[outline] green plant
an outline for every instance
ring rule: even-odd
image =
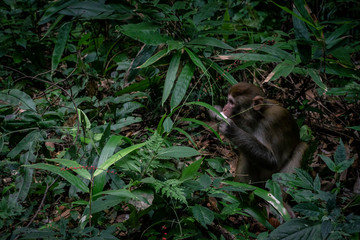
[[[338,174],[347,169],[353,163],[354,159],[347,159],[345,149],[341,139],[340,143],[334,155],[335,162],[326,156],[320,155],[325,162],[329,169],[335,173],[335,188],[330,191],[325,191],[321,190],[321,182],[318,174],[314,179],[304,170],[298,169],[295,174],[288,175],[280,174],[273,176],[274,180],[286,188],[286,193],[292,196],[297,205],[293,206],[293,211],[299,213],[300,217],[286,222],[270,233],[268,239],[304,239],[304,237],[314,239],[349,239],[359,237],[360,227],[360,217],[349,212],[352,206],[352,203],[356,196],[349,198],[343,197],[340,199],[339,194],[341,191],[341,182],[339,181]]]

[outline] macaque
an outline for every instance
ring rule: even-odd
[[[239,83],[231,87],[228,96],[228,101],[222,110],[222,114],[226,118],[227,122],[223,121],[219,124],[219,131],[239,148],[239,157],[236,168],[234,181],[259,184],[271,178],[273,173],[282,172],[288,173],[294,171],[294,168],[299,168],[301,163],[302,157],[308,145],[300,140],[299,129],[291,114],[276,101],[265,98],[265,94],[261,89],[250,83]],[[211,118],[222,119],[214,113],[210,113]],[[222,107],[215,106],[220,112]]]

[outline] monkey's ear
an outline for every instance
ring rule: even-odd
[[[263,101],[264,103],[264,98],[260,96],[255,96],[253,99],[253,109],[257,111],[261,109],[262,107]]]

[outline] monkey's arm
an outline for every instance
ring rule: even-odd
[[[220,123],[219,128],[220,133],[224,135],[235,145],[239,147],[241,151],[245,156],[250,165],[254,165],[258,166],[262,168],[266,168],[269,170],[278,170],[280,166],[272,150],[271,150],[257,139],[257,138],[238,127],[231,119],[227,119],[229,124],[224,122]]]

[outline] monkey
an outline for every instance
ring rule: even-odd
[[[267,180],[271,178],[272,174],[279,172],[289,173],[300,167],[303,155],[308,146],[300,140],[299,127],[292,116],[287,109],[281,106],[277,101],[265,98],[264,92],[258,87],[249,83],[242,82],[232,86],[229,91],[227,104],[224,107],[221,112],[227,121],[221,121],[218,127],[220,133],[232,142],[239,149],[239,157],[236,166],[234,181],[260,185]],[[220,121],[221,117],[212,112],[209,117],[215,118]],[[221,111],[221,106],[214,106],[217,110]]]

